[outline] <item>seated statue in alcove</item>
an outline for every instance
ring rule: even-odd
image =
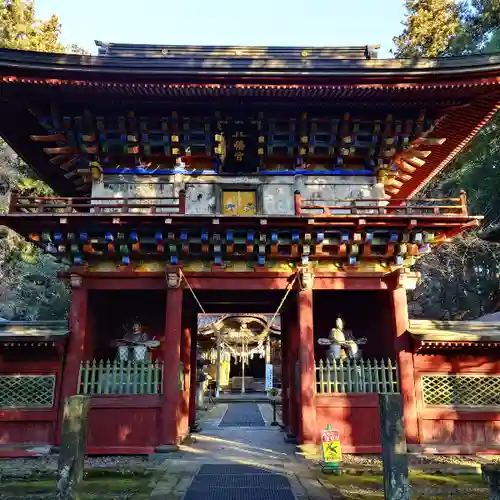
[[[355,339],[351,332],[344,330],[344,323],[341,317],[339,315],[337,318],[335,327],[331,329],[328,339],[322,338],[317,340],[320,345],[328,345],[329,347],[327,358],[331,361],[348,358],[351,359],[359,359],[361,356],[361,351],[358,346],[366,343],[367,339],[363,338]]]
[[[160,345],[159,341],[154,339],[150,340],[147,334],[143,329],[141,324],[139,322],[135,322],[130,330],[127,330],[125,335],[123,338],[116,341],[117,353],[117,357],[118,361],[123,362],[131,361],[134,362],[144,362],[149,360],[149,350]]]

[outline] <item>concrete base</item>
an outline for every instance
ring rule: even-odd
[[[301,445],[297,445],[297,450],[302,453],[309,454],[317,454],[320,450],[320,446],[316,444],[299,444]]]
[[[321,457],[321,449],[319,445],[313,444],[301,444],[297,446],[297,453],[301,455],[308,460],[316,460]]]
[[[171,453],[179,451],[179,446],[175,444],[168,444],[166,445],[160,445],[155,448],[155,452],[158,453]]]
[[[190,426],[190,432],[193,433],[197,433],[202,431],[202,428],[197,424],[199,423],[195,423]]]

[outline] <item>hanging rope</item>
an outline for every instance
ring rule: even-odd
[[[295,283],[298,277],[298,272],[296,272],[294,277],[292,281],[288,283],[286,288],[285,293],[277,309],[273,315],[266,328],[264,332],[266,335],[269,333],[269,329],[272,324],[281,310],[289,294],[292,290]],[[199,307],[203,314],[207,314],[206,313],[202,305],[182,270],[179,270],[181,280],[184,280]]]
[[[276,317],[279,313],[287,298],[289,293],[293,290],[293,286],[298,277],[298,271],[297,271],[292,281],[288,283],[284,296],[281,301],[277,309],[265,330],[266,336],[269,332],[269,329],[273,323]]]
[[[183,270],[179,270],[181,280],[184,280],[189,289],[198,305],[203,314],[207,314],[206,313],[203,307],[195,293],[189,282],[186,277],[182,271]]]

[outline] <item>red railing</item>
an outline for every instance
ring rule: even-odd
[[[468,215],[466,194],[462,192],[459,197],[438,199],[433,198],[423,199],[349,199],[327,200],[314,200],[302,199],[300,192],[295,192],[295,215],[331,216],[351,214],[384,215]]]
[[[185,191],[181,190],[178,197],[125,197],[121,198],[111,197],[96,197],[92,198],[76,197],[43,197],[21,196],[12,192],[9,207],[9,214],[75,214],[82,213],[105,214],[122,214],[143,213],[147,214],[164,213],[174,213],[185,214],[186,208],[186,198]]]
[[[100,214],[160,214],[171,213],[186,214],[186,193],[182,189],[177,197],[125,197],[121,198],[109,197],[80,198],[19,196],[16,192],[12,193],[9,208],[9,214],[79,214],[83,213]],[[344,215],[431,215],[439,216],[448,215],[468,215],[466,195],[462,192],[460,197],[439,199],[391,199],[387,200],[379,199],[356,199],[314,200],[302,199],[300,193],[295,192],[295,215],[300,216],[329,217]]]

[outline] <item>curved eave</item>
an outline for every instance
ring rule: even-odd
[[[3,112],[11,116],[19,115],[16,109],[9,110],[11,96],[14,100],[59,98],[66,93],[73,99],[107,99],[115,96],[142,99],[186,98],[191,99],[241,97],[256,99],[315,100],[339,105],[364,102],[370,106],[424,106],[434,103],[447,109],[428,138],[446,141],[423,146],[421,152],[431,152],[423,163],[409,172],[402,167],[386,191],[391,198],[406,199],[413,197],[427,182],[444,168],[464,149],[500,108],[500,54],[463,57],[414,60],[378,60],[312,59],[210,57],[123,57],[50,54],[0,49],[0,76],[1,92],[5,99]],[[27,129],[26,123],[19,123],[19,138],[11,133],[3,133],[16,151],[23,140],[22,131]],[[66,179],[53,179],[52,184],[60,194],[70,193],[71,187]],[[43,164],[40,152],[33,149],[25,159],[31,165]],[[8,127],[15,128],[11,122]]]
[[[458,321],[448,321],[410,320],[409,333],[413,341],[413,351],[416,353],[437,353],[447,351],[490,350],[497,350],[500,346],[500,323],[490,323]]]
[[[198,81],[208,77],[238,78],[261,77],[265,79],[295,78],[299,80],[306,81],[316,78],[343,79],[353,83],[374,80],[397,83],[404,81],[431,82],[446,80],[460,81],[472,78],[496,76],[500,75],[500,54],[488,54],[475,56],[412,60],[408,59],[371,60],[316,58],[293,59],[269,57],[234,57],[230,56],[204,57],[189,56],[183,57],[113,57],[69,55],[0,49],[0,74],[9,75],[39,77],[96,79],[102,81],[110,78],[114,80],[146,80],[169,77],[173,81],[178,78],[184,79],[188,77]]]
[[[432,341],[415,341],[414,346],[414,352],[419,354],[444,352],[449,351],[467,352],[469,350],[497,350],[500,346],[500,342],[492,341],[494,342],[482,342],[450,341],[446,342]]]
[[[495,89],[481,97],[476,99],[469,105],[450,110],[443,118],[428,137],[433,138],[446,138],[445,143],[423,148],[431,152],[425,164],[415,170],[410,180],[405,181],[395,197],[406,199],[415,196],[420,189],[445,168],[463,151],[496,114],[500,109],[500,90],[498,84]]]

